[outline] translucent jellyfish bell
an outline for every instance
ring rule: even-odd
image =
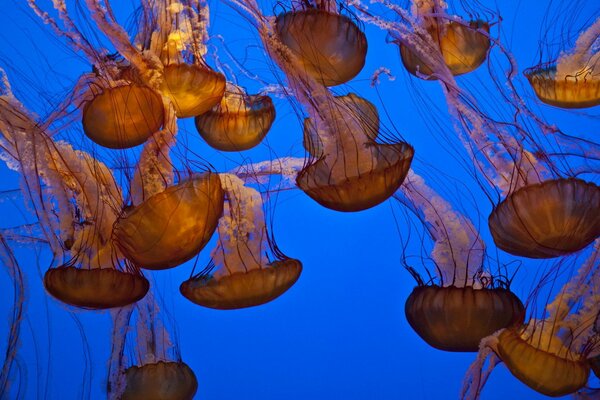
[[[268,241],[260,193],[253,189],[244,186],[242,181],[234,175],[221,175],[228,199],[226,203],[224,215],[219,222],[219,242],[212,254],[212,261],[207,269],[183,282],[180,287],[181,294],[191,301],[202,306],[217,309],[237,309],[260,305],[276,299],[290,288],[298,279],[302,270],[300,261],[286,257],[274,248],[273,252],[277,259],[273,261],[266,257],[266,246]]]
[[[103,88],[101,93],[95,94],[91,100],[84,104],[82,123],[85,134],[93,141],[102,146],[113,149],[123,149],[133,147],[143,143],[152,135],[159,130],[163,123],[164,117],[164,109],[161,97],[150,88],[131,83],[125,85]]]
[[[453,21],[445,22],[441,19],[433,19],[431,23],[427,24],[426,29],[430,36],[433,44],[439,49],[445,63],[452,74],[456,76],[474,71],[485,61],[490,45],[489,37],[477,30],[482,30],[489,34],[489,24],[482,21],[472,21],[467,24]],[[412,50],[404,45],[400,45],[400,52],[403,65],[412,75],[430,80],[436,79],[434,75],[435,71]]]
[[[547,350],[544,346],[534,345],[535,341],[525,340],[515,329],[506,329],[498,336],[498,354],[514,376],[533,389],[548,396],[558,397],[573,393],[587,384],[591,368],[583,356],[567,351]]]
[[[588,29],[581,33],[573,50],[562,54],[555,64],[541,65],[527,69],[524,73],[539,99],[546,104],[566,109],[577,108],[585,108],[600,105],[600,73],[599,69],[600,55],[597,42],[600,35],[600,19],[597,19]]]
[[[364,66],[367,49],[367,42],[366,37],[359,27],[346,16],[320,9],[307,9],[307,10],[287,12],[278,16],[275,21],[275,29],[281,41],[297,56],[302,68],[316,80],[326,86],[334,86],[347,82],[356,76]]]
[[[209,171],[178,184],[150,197],[143,202],[123,212],[115,224],[113,235],[115,243],[125,256],[139,268],[154,269],[165,269],[174,267],[194,257],[206,244],[210,239],[217,226],[218,220],[222,213],[224,195],[218,175]]]
[[[309,162],[298,175],[296,180],[298,187],[320,204],[328,208],[339,211],[358,211],[370,208],[388,199],[401,185],[408,171],[414,152],[413,148],[406,143],[378,143],[374,141],[379,134],[379,117],[375,106],[366,100],[354,94],[335,97],[332,102],[323,104],[319,111],[326,113],[321,119],[318,115],[305,120],[304,143],[305,147],[312,157]]]
[[[218,105],[203,114],[196,117],[195,121],[197,129],[204,140],[213,148],[223,151],[242,151],[250,149],[258,145],[264,138],[268,132],[275,118],[275,108],[270,97],[262,95],[246,95],[242,89],[233,85],[228,85],[228,89]]]
[[[524,186],[513,193],[495,207],[489,218],[489,226],[495,243],[502,250],[515,255],[533,258],[550,258],[569,254],[584,248],[600,235],[600,186],[575,178],[551,180],[538,184]]]
[[[192,400],[197,391],[198,383],[194,372],[183,362],[173,362],[157,361],[159,362],[145,364],[141,366],[133,366],[128,368],[125,372],[126,385],[125,390],[122,395],[122,400]]]

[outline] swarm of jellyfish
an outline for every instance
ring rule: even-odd
[[[0,49],[0,156],[2,172],[0,242],[5,319],[0,389],[1,399],[59,398],[64,399],[182,400],[224,398],[377,398],[373,386],[389,386],[380,398],[527,398],[566,397],[577,399],[600,399],[600,123],[600,9],[578,1],[544,5],[539,17],[516,11],[515,4],[451,0],[227,0],[219,3],[202,0],[30,0],[6,11],[6,49]],[[447,379],[447,371],[464,373],[464,378],[440,385],[429,379]],[[421,368],[433,377],[415,378]],[[532,18],[523,36],[523,18]]]

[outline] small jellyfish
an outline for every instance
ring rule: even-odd
[[[202,306],[217,309],[238,309],[260,305],[272,301],[288,290],[298,279],[302,270],[300,261],[286,257],[277,248],[267,234],[262,199],[260,193],[244,185],[242,180],[236,176],[221,174],[221,180],[227,194],[224,213],[218,225],[219,241],[212,253],[212,261],[206,269],[181,284],[180,288],[181,294],[191,301]],[[276,260],[268,259],[266,251],[269,244]]]
[[[123,211],[114,226],[113,239],[116,245],[130,261],[140,268],[157,270],[175,267],[194,257],[207,244],[215,230],[223,209],[224,194],[218,174],[206,172],[190,178],[149,197],[141,203]]]
[[[449,203],[427,185],[422,178],[411,171],[401,190],[404,197],[396,197],[411,209],[423,223],[435,243],[431,255],[438,281],[434,283],[425,283],[413,267],[407,267],[419,284],[408,297],[405,306],[405,314],[410,325],[423,340],[433,347],[441,350],[457,352],[474,352],[478,350],[480,341],[500,329],[522,323],[524,316],[524,306],[518,297],[510,291],[508,283],[482,270],[485,252],[485,246],[474,226],[466,217],[453,210]]]
[[[333,6],[331,10],[312,8],[280,14],[275,21],[275,29],[282,43],[286,45],[297,57],[300,66],[317,81],[326,86],[335,86],[347,82],[356,76],[364,66],[367,49],[367,43],[366,36],[354,22],[349,18],[336,12]]]
[[[219,104],[210,110],[195,118],[197,130],[204,140],[213,148],[223,151],[242,151],[250,149],[258,145],[264,138],[268,132],[275,118],[275,108],[270,97],[263,95],[248,95],[244,93],[243,89],[232,84],[228,84],[228,88]]]
[[[317,109],[310,110],[311,117],[304,121],[304,145],[311,156],[307,164],[300,172],[296,180],[299,188],[320,204],[333,210],[349,212],[368,209],[388,199],[401,185],[408,171],[414,152],[413,148],[405,142],[391,143],[380,143],[376,141],[379,134],[380,126],[377,110],[372,103],[354,94],[344,96],[332,97]]]
[[[112,353],[110,358],[107,391],[109,400],[192,400],[197,390],[198,382],[192,369],[182,361],[177,339],[172,340],[167,324],[171,325],[175,322],[160,316],[159,305],[153,294],[149,293],[147,298],[132,307],[122,308],[113,313]],[[129,351],[125,351],[129,346]]]
[[[524,73],[539,99],[544,103],[560,108],[571,109],[587,108],[600,105],[600,73],[599,69],[600,55],[596,42],[600,36],[600,17],[585,31],[581,33],[572,51],[561,54],[556,63],[544,64],[527,69]]]
[[[419,47],[420,51],[427,53],[434,51],[440,52],[444,62],[452,74],[456,76],[471,72],[477,68],[485,61],[490,47],[489,30],[489,24],[479,20],[466,22],[451,20],[447,20],[438,14],[444,14],[445,10],[439,1],[418,1],[413,4],[413,13],[417,20],[417,24],[421,29],[414,34],[421,36],[426,44],[426,48]],[[405,44],[399,41],[400,54],[404,66],[412,75],[429,80],[436,79],[436,70],[420,57],[419,53],[406,44],[415,45],[408,39]],[[427,14],[437,14],[433,17]]]
[[[495,207],[489,218],[489,225],[494,241],[499,248],[511,254],[532,258],[551,258],[573,253],[587,246],[600,235],[600,186],[575,178],[547,180],[543,182],[524,186],[512,193]]]

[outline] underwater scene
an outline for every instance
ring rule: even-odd
[[[62,400],[295,400],[600,399],[600,5],[597,1],[376,0],[6,0],[0,19],[0,320],[0,399]]]

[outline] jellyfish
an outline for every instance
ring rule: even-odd
[[[309,2],[305,2],[302,9],[289,11],[278,15],[275,20],[274,29],[282,43],[290,49],[298,59],[299,67],[306,71],[316,81],[326,86],[336,86],[349,81],[357,75],[364,66],[367,49],[367,41],[365,35],[354,21],[336,10],[336,2],[331,0],[316,1],[314,5]]]
[[[412,1],[412,14],[417,20],[417,24],[414,28],[416,34],[421,36],[429,45],[428,51],[438,51],[450,72],[455,76],[465,74],[475,70],[485,61],[490,47],[489,30],[489,24],[481,20],[463,21],[458,19],[450,20],[444,17],[447,5],[442,1],[436,0]],[[419,57],[411,47],[400,42],[399,46],[402,63],[409,73],[417,77],[428,80],[436,79],[436,71],[434,67]]]
[[[599,353],[598,345],[600,337],[595,329],[595,321],[600,311],[599,294],[598,290],[600,283],[600,240],[596,240],[592,251],[582,263],[578,257],[574,258],[574,262],[581,262],[579,269],[545,308],[545,316],[540,319],[532,317],[526,325],[509,327],[498,332],[486,340],[481,349],[478,359],[474,362],[465,379],[463,390],[463,398],[476,398],[483,388],[479,382],[486,383],[476,378],[485,358],[491,354],[490,350],[502,361],[513,375],[532,389],[547,396],[556,397],[574,393],[586,385],[590,372],[589,358]],[[547,277],[560,269],[555,266]]]
[[[31,114],[12,94],[7,87],[7,93],[0,97],[0,129],[5,139],[9,166],[21,171],[26,189],[25,196],[31,203],[44,228],[44,234],[55,254],[64,254],[66,249],[71,254],[66,263],[57,268],[51,268],[44,274],[44,286],[51,295],[64,303],[83,308],[99,309],[123,306],[141,299],[148,290],[149,284],[137,268],[128,264],[110,240],[113,224],[117,217],[122,195],[110,170],[102,163],[83,151],[73,149],[71,145],[64,142],[55,142],[40,126]],[[50,194],[43,193],[41,189],[42,183],[48,187]]]
[[[347,212],[368,209],[386,200],[399,188],[407,174],[414,152],[413,148],[405,142],[393,143],[377,142],[380,128],[377,110],[373,104],[354,94],[334,97],[319,110],[311,110],[311,117],[305,120],[304,129],[304,144],[311,157],[305,168],[298,174],[297,181],[298,187],[321,205],[334,210]]]
[[[207,3],[191,0],[166,0],[152,1],[144,0],[143,5],[143,12],[148,14],[142,19],[143,23],[135,41],[144,51],[148,51],[157,56],[163,65],[161,82],[158,87],[162,94],[168,97],[173,104],[178,118],[194,117],[203,114],[219,103],[225,91],[225,79],[224,75],[211,69],[206,63],[205,58],[207,50],[209,12]]]
[[[160,308],[153,295],[149,293],[148,297],[134,307],[130,306],[116,310],[113,314],[112,354],[109,362],[108,393],[108,399],[137,400],[189,400],[193,399],[198,387],[197,379],[193,371],[186,363],[182,361],[178,343],[171,340],[171,336],[165,324],[165,319],[159,317]],[[131,348],[131,359],[126,358],[124,351],[127,347]]]
[[[522,323],[524,316],[524,307],[521,301],[509,288],[510,281],[499,276],[494,276],[483,269],[485,246],[477,231],[469,219],[453,210],[450,204],[426,184],[423,178],[410,171],[406,183],[402,187],[397,198],[411,209],[421,220],[435,243],[430,257],[435,265],[436,281],[425,283],[413,267],[408,267],[409,272],[417,279],[418,284],[407,299],[405,306],[406,317],[413,330],[426,342],[433,347],[441,350],[457,352],[474,352],[478,350],[480,341],[500,329]]]
[[[264,138],[268,132],[275,118],[275,108],[270,97],[265,95],[248,95],[238,86],[228,83],[227,89],[220,103],[210,110],[195,118],[195,123],[198,131],[204,140],[213,148],[223,151],[242,151],[250,149],[258,145]]]
[[[598,65],[600,61],[600,54],[597,40],[600,36],[600,17],[593,24],[580,34],[573,51],[562,53],[555,63],[542,64],[525,70],[524,73],[540,101],[553,106],[568,109],[575,109],[592,107],[600,105],[600,72],[598,72]]]
[[[272,301],[287,291],[298,279],[302,270],[301,261],[284,256],[269,237],[266,230],[262,199],[259,192],[244,185],[243,181],[235,175],[221,174],[221,179],[227,198],[223,217],[219,221],[219,241],[212,253],[212,260],[207,268],[181,284],[180,288],[181,294],[191,301],[202,306],[217,309],[236,309],[256,306]],[[267,245],[271,249],[275,259],[271,260],[267,255]]]
[[[64,1],[60,0],[53,3],[58,13],[62,26],[47,13],[41,10],[33,0],[28,4],[44,22],[52,27],[58,36],[66,38],[71,46],[84,54],[93,67],[93,72],[81,76],[69,101],[78,107],[82,107],[82,124],[84,133],[95,143],[111,149],[125,149],[140,145],[161,128],[165,117],[165,110],[160,93],[145,83],[138,72],[120,56],[109,55],[106,49],[94,48],[77,27],[69,15]]]
[[[224,194],[218,174],[206,172],[192,177],[151,196],[141,203],[123,211],[114,225],[113,238],[116,245],[133,264],[141,268],[157,270],[175,267],[194,257],[207,244],[215,230],[223,209]]]

